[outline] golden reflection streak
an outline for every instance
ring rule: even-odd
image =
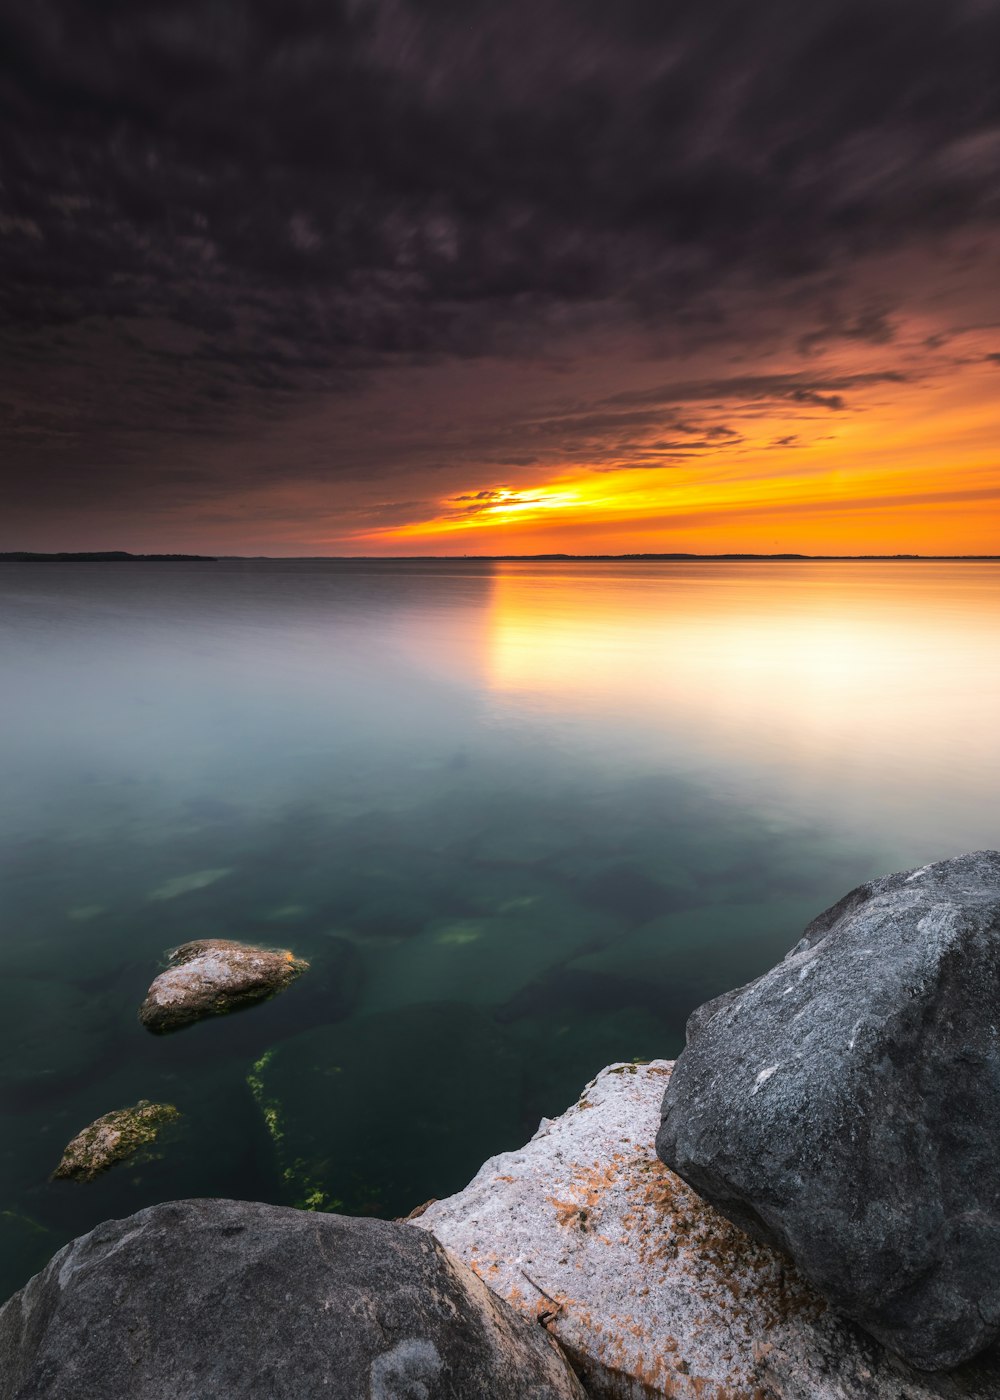
[[[840,783],[851,773],[904,765],[926,769],[951,763],[956,753],[993,755],[1000,690],[1000,565],[925,563],[852,563],[500,565],[494,578],[487,673],[494,695],[512,703],[601,719],[612,727],[637,718],[652,760],[658,749],[737,753],[741,761],[766,756],[790,768],[831,767]]]

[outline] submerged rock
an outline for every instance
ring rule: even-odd
[[[462,1003],[429,1003],[313,1029],[279,1043],[252,1066],[247,1080],[272,1142],[289,1205],[326,1209],[344,1208],[352,1214],[403,1215],[422,1200],[455,1189],[496,1146],[517,1142],[523,1134],[520,1108],[523,1070],[520,1047],[503,1027],[496,1026],[476,1008]],[[489,1065],[490,1094],[483,1095],[482,1065]],[[399,1104],[406,1103],[406,1127],[401,1140]]]
[[[951,1368],[989,1345],[1000,1333],[1000,883],[1000,853],[986,850],[866,883],[814,920],[784,961],[753,983],[701,1007],[688,1022],[688,1042],[664,1097],[657,1151],[695,1190],[751,1235],[782,1247],[829,1300],[908,1361],[925,1369]]]
[[[232,873],[232,867],[226,867],[199,871],[172,878],[149,893],[147,897],[150,902],[160,902],[174,899],[182,895],[208,887]]]
[[[541,1329],[529,1326],[432,1238],[404,1224],[306,1213],[252,1202],[198,1200],[167,1203],[98,1227],[61,1250],[0,1312],[0,1400],[80,1400],[86,1396],[133,1400],[247,1400],[301,1400],[308,1395],[344,1400],[585,1400],[582,1389],[559,1351]]]
[[[618,930],[612,917],[575,901],[549,883],[533,881],[530,894],[509,896],[491,911],[434,920],[395,949],[391,961],[374,951],[376,965],[366,1001],[371,1011],[386,1011],[434,1000],[451,1000],[484,1006],[500,1006],[527,985],[595,943],[613,938]]]
[[[111,1031],[110,1018],[100,1000],[71,984],[53,978],[6,976],[0,983],[0,1083],[5,1095],[19,1086],[24,1087],[26,1101],[30,1104],[36,1100],[39,1081],[71,1078],[85,1071],[105,1051]]]
[[[266,999],[287,986],[308,967],[308,963],[295,957],[289,950],[273,950],[222,939],[203,939],[186,943],[170,951],[168,968],[154,979],[138,1015],[148,1030],[159,1033],[175,1030],[206,1017],[226,1013]]]
[[[0,1209],[0,1297],[6,1298],[28,1278],[43,1267],[61,1239],[48,1227],[16,1209]]]
[[[927,1376],[905,1365],[854,1324],[840,1316],[782,1255],[750,1238],[702,1200],[654,1156],[653,1135],[670,1062],[612,1065],[587,1086],[579,1101],[555,1120],[546,1120],[524,1148],[492,1158],[459,1194],[430,1204],[413,1220],[459,1256],[527,1319],[541,1322],[564,1348],[593,1400],[823,1400],[993,1400],[1000,1394],[1000,1360],[995,1352],[946,1375]]]
[[[153,1103],[143,1099],[132,1107],[112,1111],[100,1117],[72,1139],[65,1149],[59,1164],[52,1176],[53,1180],[69,1179],[89,1182],[118,1162],[155,1142],[164,1127],[182,1117],[176,1107],[170,1104]]]

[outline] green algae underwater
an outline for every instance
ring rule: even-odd
[[[167,1198],[228,1196],[394,1217],[462,1187],[487,1157],[519,1145],[610,1061],[676,1055],[692,1008],[770,967],[820,910],[871,875],[999,842],[1000,568],[988,564],[222,561],[216,564],[7,565],[1,573],[0,874],[0,1295],[8,1296],[75,1234]],[[144,1031],[136,1012],[169,947],[208,936],[289,948],[311,968],[274,1000],[161,1037]],[[142,1100],[175,1105],[181,1116],[166,1138],[87,1183],[50,1180],[65,1145],[94,1119]]]

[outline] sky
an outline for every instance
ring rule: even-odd
[[[382,555],[647,552],[1000,553],[1000,0],[299,0],[0,0],[0,549],[114,549],[284,555]]]

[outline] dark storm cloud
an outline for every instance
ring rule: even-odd
[[[776,404],[785,401],[814,405],[841,411],[845,406],[843,393],[880,384],[901,384],[907,377],[897,370],[851,374],[776,374],[729,376],[711,380],[685,381],[634,391],[627,391],[608,397],[605,401],[608,405],[657,404],[668,406],[673,404],[725,400]]]
[[[517,414],[483,424],[476,435],[465,437],[449,444],[454,457],[481,460],[498,466],[511,464],[505,449],[508,441],[535,448],[534,456],[514,463],[519,466],[534,463],[563,464],[568,461],[588,463],[594,470],[603,472],[665,465],[707,452],[718,452],[742,443],[744,435],[726,424],[687,420],[674,406],[662,405],[623,412],[582,410],[539,416]],[[495,500],[495,492],[514,489],[509,487],[495,487],[452,498],[457,501]]]
[[[160,0],[35,0],[0,14],[0,229],[4,428],[14,461],[61,482],[85,460],[91,490],[108,489],[143,457],[142,439],[205,438],[285,413],[303,395],[350,391],[382,366],[495,354],[538,355],[572,330],[596,333],[603,326],[681,327],[688,338],[749,337],[736,287],[780,294],[807,276],[821,287],[798,347],[808,357],[834,341],[893,342],[893,305],[852,306],[848,276],[854,259],[994,225],[1000,215],[1000,5],[993,0],[774,0],[618,0]],[[713,397],[777,398],[837,412],[854,383],[796,381],[729,381]],[[536,440],[626,442],[625,414],[614,423],[594,416],[534,425]],[[679,388],[661,397],[619,395],[608,407],[686,401]]]
[[[821,325],[799,338],[799,350],[807,355],[825,347],[836,340],[861,342],[877,345],[887,344],[894,339],[896,332],[887,310],[868,307],[853,318],[845,316],[836,306],[827,310]]]
[[[847,374],[814,372],[726,376],[702,380],[686,380],[639,390],[621,392],[572,409],[533,415],[512,409],[504,418],[487,421],[473,434],[459,432],[443,441],[451,460],[471,460],[501,466],[512,460],[505,450],[509,442],[535,449],[531,459],[514,459],[515,465],[583,463],[600,473],[661,468],[740,447],[747,440],[739,424],[774,415],[814,423],[832,413],[844,412],[862,391],[906,384],[911,378],[895,369]],[[494,498],[493,492],[512,487],[490,487],[452,500],[475,502]],[[797,434],[776,439],[771,445],[803,445]]]

